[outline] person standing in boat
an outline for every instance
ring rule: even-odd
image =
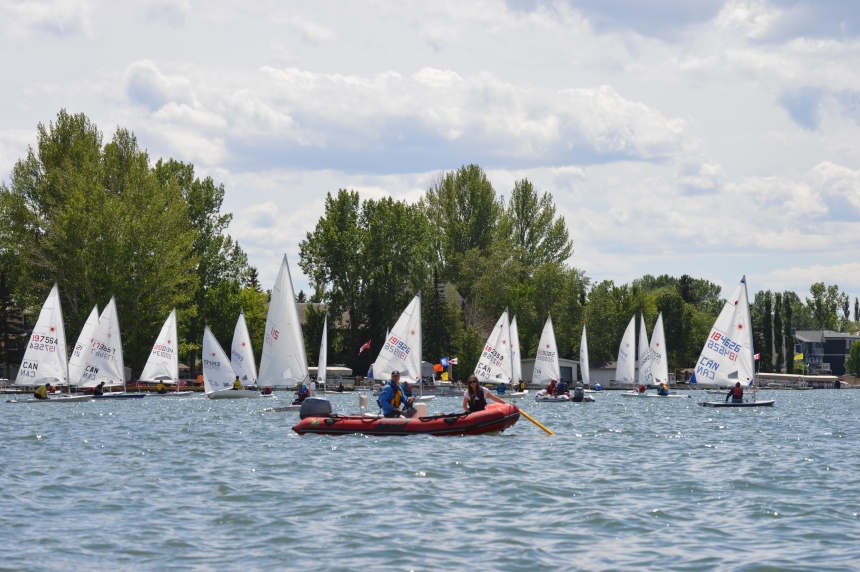
[[[50,385],[49,383],[46,383],[42,386],[37,387],[34,393],[34,398],[43,400],[48,399],[48,396]]]
[[[480,386],[478,379],[475,375],[471,375],[468,379],[467,384],[467,388],[464,393],[463,408],[467,413],[482,411],[486,409],[487,403],[487,397],[499,403],[506,403],[502,399],[493,394],[490,390],[484,387]]]
[[[728,391],[725,401],[728,402],[730,396],[732,399],[732,403],[743,403],[743,389],[741,386],[740,382],[736,382],[735,386]]]
[[[93,395],[96,396],[100,396],[104,395],[104,389],[105,383],[106,382],[102,381],[93,389]]]
[[[407,397],[400,384],[400,375],[399,371],[395,370],[391,372],[390,379],[380,392],[378,401],[383,413],[383,416],[387,418],[396,418],[402,415],[401,405],[411,406],[413,399],[412,397]]]

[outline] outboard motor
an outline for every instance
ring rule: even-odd
[[[574,389],[572,401],[577,402],[582,402],[584,397],[584,391],[583,386],[579,385]]]
[[[332,407],[331,402],[325,399],[312,397],[308,397],[301,403],[300,414],[299,413],[300,419],[304,419],[308,417],[327,417],[332,415]]]

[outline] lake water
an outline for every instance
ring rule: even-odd
[[[297,436],[291,429],[298,414],[263,411],[286,400],[211,401],[204,398],[169,398],[48,405],[0,404],[3,436],[0,440],[0,570],[288,569],[365,570],[594,570],[860,570],[860,390],[760,392],[777,401],[774,408],[710,409],[697,406],[698,399],[628,399],[613,391],[597,395],[597,403],[540,404],[524,399],[522,408],[557,433],[550,437],[524,418],[502,435],[446,438],[432,437]],[[336,412],[356,412],[356,394],[331,396]],[[428,412],[459,412],[458,398],[436,398]]]

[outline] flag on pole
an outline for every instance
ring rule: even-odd
[[[359,350],[358,355],[361,355],[362,351],[369,350],[371,345],[371,340],[368,340],[365,344],[361,346]]]
[[[794,360],[795,361],[801,361],[804,359],[804,355],[803,353],[799,353],[795,355]]]
[[[456,358],[452,358],[448,360],[450,365],[457,365],[458,363],[458,359]]]
[[[448,367],[449,365],[449,358],[447,357],[444,357],[440,358],[440,365],[443,367]]]
[[[442,372],[443,370],[443,368],[442,364],[434,364],[433,368],[434,372]]]
[[[446,381],[450,380],[447,372],[443,372],[441,375],[441,380]]]
[[[760,353],[756,353],[754,356],[754,360],[759,362],[761,355]]]

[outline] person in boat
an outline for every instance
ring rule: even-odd
[[[518,383],[517,391],[520,392],[524,392],[526,389],[526,385],[524,381],[525,380],[520,379]]]
[[[496,389],[496,393],[499,395],[505,395],[507,388],[506,384],[503,382],[497,385]]]
[[[156,392],[159,394],[165,394],[167,393],[167,389],[162,380],[159,380],[156,386]]]
[[[467,413],[482,411],[486,409],[487,403],[487,398],[491,399],[499,403],[505,403],[502,399],[493,394],[490,390],[480,385],[478,379],[475,375],[471,375],[468,379],[467,384],[467,388],[464,393],[463,408]]]
[[[743,389],[741,386],[740,382],[736,382],[735,386],[730,389],[726,396],[725,402],[729,402],[729,397],[731,397],[733,403],[743,403]]]
[[[569,391],[568,385],[566,381],[563,379],[557,384],[555,394],[558,395],[568,395]]]
[[[584,389],[581,381],[574,390],[572,398],[573,402],[582,402],[584,398]]]
[[[551,383],[547,386],[546,390],[546,394],[549,395],[556,395],[557,382],[555,379],[551,379]]]
[[[309,395],[311,396],[315,395],[316,387],[316,383],[315,383],[312,378],[309,383]]]
[[[36,388],[33,395],[35,399],[48,399],[48,395],[50,386],[50,383],[45,383],[44,385]]]
[[[105,383],[106,382],[102,381],[94,388],[93,389],[93,395],[96,396],[100,396],[104,395],[104,387]]]
[[[638,391],[640,394],[644,394],[646,391],[646,387],[642,384],[641,383],[638,387]]]
[[[669,389],[668,385],[664,382],[663,382],[658,389],[657,394],[661,396],[668,396],[669,394]]]
[[[383,416],[387,418],[394,418],[401,417],[404,409],[411,408],[413,398],[406,396],[404,391],[400,384],[400,374],[398,370],[392,371],[390,379],[380,392],[378,402],[382,410]]]
[[[242,384],[239,376],[237,375],[233,384],[232,390],[239,390],[242,388]]]
[[[336,391],[340,393],[344,392],[344,386],[342,381],[339,381],[337,386]]]
[[[269,395],[273,393],[273,388],[271,387],[263,387],[261,390],[261,395]]]

